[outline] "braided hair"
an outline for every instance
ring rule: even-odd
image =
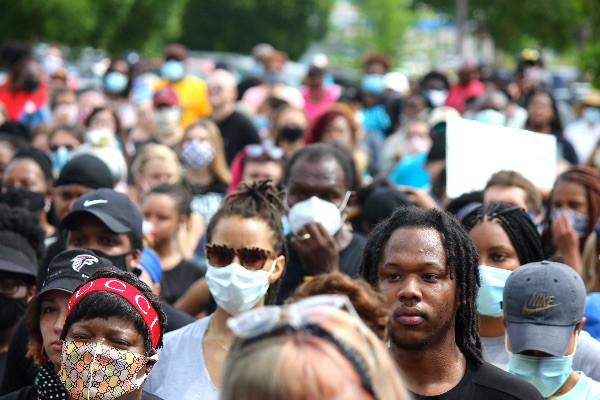
[[[553,243],[551,231],[551,217],[553,209],[554,190],[559,182],[567,181],[581,185],[586,190],[586,198],[588,205],[588,211],[589,221],[584,234],[580,241],[580,249],[581,251],[588,236],[593,230],[596,223],[600,217],[600,172],[593,168],[582,166],[571,168],[560,175],[557,178],[550,196],[549,209],[545,216],[543,224],[542,243],[546,256],[550,256],[553,251]]]
[[[469,360],[478,364],[482,364],[482,346],[479,334],[479,318],[476,307],[477,291],[480,284],[478,265],[478,254],[472,241],[467,233],[456,219],[442,211],[435,209],[425,209],[414,207],[404,207],[398,209],[387,219],[377,225],[370,233],[366,243],[360,270],[363,278],[375,288],[377,285],[382,253],[391,235],[398,229],[412,227],[429,228],[434,229],[440,233],[442,242],[445,246],[446,262],[451,279],[456,279],[456,284],[459,289],[458,309],[455,318],[455,341],[460,350]]]
[[[465,216],[461,222],[466,231],[469,232],[477,225],[485,221],[496,221],[507,234],[518,256],[520,264],[523,265],[533,262],[542,261],[544,258],[540,236],[534,224],[529,216],[522,208],[504,203],[494,203],[480,206]]]
[[[273,249],[277,255],[283,255],[287,258],[287,251],[285,245],[285,241],[281,219],[285,207],[283,201],[283,192],[272,185],[270,180],[262,180],[249,184],[241,183],[236,191],[226,196],[218,210],[211,219],[206,230],[206,242],[211,243],[214,230],[216,226],[221,219],[234,216],[249,219],[257,219],[265,222],[271,231]],[[265,304],[274,304],[281,284],[281,279],[270,285],[266,295]]]

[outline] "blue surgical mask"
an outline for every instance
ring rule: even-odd
[[[582,112],[582,116],[588,123],[593,124],[600,122],[600,108],[596,107],[585,107]]]
[[[72,155],[72,151],[67,150],[67,147],[61,146],[55,151],[50,152],[49,157],[51,161],[53,169],[58,173],[70,159]]]
[[[175,60],[169,60],[164,63],[161,69],[161,76],[172,82],[180,81],[184,76],[184,67],[182,62]]]
[[[270,84],[274,84],[281,83],[282,81],[282,73],[276,70],[270,69],[265,71],[264,77],[266,82]]]
[[[589,216],[578,212],[571,209],[567,209],[557,208],[552,212],[551,216],[551,220],[555,221],[558,216],[561,212],[565,211],[567,212],[567,216],[579,238],[584,237],[586,231],[589,223]]]
[[[487,316],[498,317],[502,316],[502,311],[501,304],[503,297],[503,292],[505,284],[512,271],[508,270],[484,265],[480,265],[479,268],[481,285],[478,292],[477,301],[477,309],[479,314]]]
[[[491,109],[486,109],[478,112],[475,116],[475,120],[484,123],[503,126],[506,124],[506,116],[502,113],[498,111]]]
[[[104,79],[104,84],[107,91],[111,93],[118,93],[123,92],[126,88],[128,84],[128,78],[124,74],[114,71],[110,71],[112,72],[107,73]]]
[[[548,398],[561,388],[567,380],[572,369],[573,355],[554,357],[538,357],[515,354],[508,352],[509,372],[518,377],[534,385],[544,398]]]

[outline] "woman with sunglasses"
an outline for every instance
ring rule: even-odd
[[[166,335],[164,348],[159,354],[160,360],[149,379],[145,389],[165,400],[194,399],[216,399],[221,386],[221,372],[234,335],[225,323],[229,317],[250,309],[274,302],[286,261],[281,216],[283,208],[282,194],[265,180],[251,185],[242,184],[239,190],[227,196],[207,227],[205,251],[207,262],[206,284],[217,305],[214,313],[183,328]]]
[[[267,399],[274,400],[334,399],[355,400],[389,399],[402,400],[410,398],[403,385],[396,367],[384,345],[370,329],[361,321],[348,298],[343,295],[317,295],[283,307],[270,306],[259,310],[253,310],[230,319],[228,324],[235,334],[236,339],[227,358],[223,375],[221,400],[232,400],[236,399],[255,400]],[[341,310],[343,306],[348,312]]]

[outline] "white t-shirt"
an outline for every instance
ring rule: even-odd
[[[217,400],[219,392],[212,382],[205,364],[202,345],[203,338],[209,326],[210,315],[193,323],[166,334],[163,339],[163,348],[158,351],[159,360],[153,368],[144,386],[144,390],[166,400]]]
[[[563,395],[556,397],[556,400],[596,400],[600,399],[600,383],[588,377],[581,371],[577,371],[580,376],[580,378],[574,387],[568,392]]]
[[[593,380],[600,381],[600,343],[596,340],[587,332],[582,330],[579,339],[573,361],[573,370],[578,371],[582,371]],[[506,350],[505,335],[497,337],[481,337],[482,343],[484,360],[508,372],[508,351]]]

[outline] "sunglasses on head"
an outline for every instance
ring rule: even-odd
[[[213,266],[218,267],[223,267],[232,263],[235,256],[237,255],[242,266],[251,270],[257,270],[262,269],[266,261],[270,257],[274,257],[274,255],[271,251],[255,247],[251,247],[233,248],[227,245],[213,244],[207,244],[205,247],[205,252],[208,263]]]
[[[278,160],[282,158],[284,154],[284,150],[279,147],[271,144],[247,144],[244,149],[248,157],[253,158],[257,158],[262,156],[266,154],[270,159],[274,160]]]

